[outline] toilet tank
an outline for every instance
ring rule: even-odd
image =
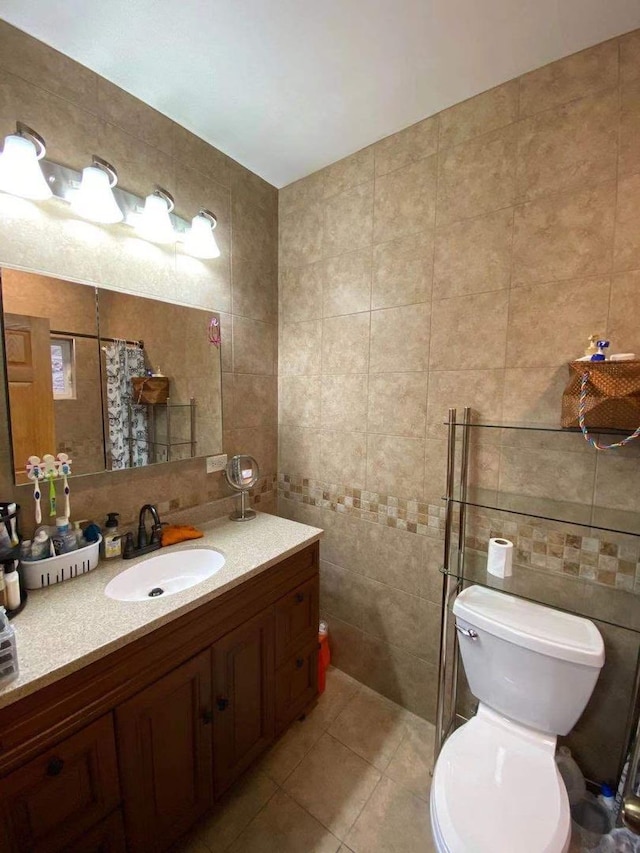
[[[453,607],[463,663],[471,691],[481,702],[513,720],[548,734],[564,735],[569,733],[581,715],[592,693],[605,660],[603,639],[596,626],[589,620],[480,586],[470,586],[457,597]]]

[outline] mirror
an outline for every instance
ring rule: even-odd
[[[17,484],[27,482],[24,466],[29,455],[64,452],[73,460],[72,474],[94,473],[220,453],[222,449],[221,382],[219,318],[214,312],[186,307],[4,267],[0,273],[7,384],[15,480]]]
[[[225,471],[227,481],[231,487],[240,492],[241,502],[240,510],[230,514],[229,519],[236,521],[250,520],[256,517],[256,513],[252,510],[246,508],[246,496],[248,492],[256,483],[260,477],[258,463],[252,456],[241,454],[233,457],[228,461]]]

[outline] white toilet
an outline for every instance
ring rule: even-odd
[[[470,586],[458,596],[453,606],[464,667],[472,694],[480,700],[477,715],[454,732],[445,743],[435,765],[430,798],[431,821],[436,850],[440,853],[563,853],[570,847],[571,823],[567,793],[555,763],[556,736],[569,733],[581,715],[591,695],[604,662],[604,644],[597,627],[588,620],[479,586]]]

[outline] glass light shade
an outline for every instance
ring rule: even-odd
[[[220,256],[220,252],[213,233],[213,224],[210,218],[203,214],[199,214],[192,218],[191,227],[185,239],[185,251],[196,258],[205,259],[213,259]]]
[[[137,222],[136,227],[139,235],[145,239],[155,243],[164,244],[174,243],[176,239],[176,234],[169,215],[170,208],[169,203],[163,195],[155,193],[146,197],[144,209]]]
[[[80,188],[74,192],[71,201],[71,208],[78,215],[91,221],[107,224],[122,222],[123,214],[113,195],[110,175],[103,169],[97,166],[88,166],[83,169]]]
[[[52,191],[45,178],[39,165],[36,146],[29,138],[15,134],[6,137],[3,151],[0,157],[0,190],[23,198],[40,201],[52,197]]]

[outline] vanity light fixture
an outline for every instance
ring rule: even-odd
[[[46,200],[52,196],[52,191],[44,176],[38,161],[44,157],[46,150],[44,139],[36,132],[21,122],[17,122],[16,133],[9,135],[5,138],[3,151],[0,157],[0,190],[13,195],[36,201]]]
[[[137,217],[136,226],[139,236],[151,242],[162,244],[174,243],[178,238],[169,214],[176,207],[172,195],[161,187],[157,187],[156,191],[146,197],[143,212]]]
[[[185,251],[196,258],[203,259],[213,259],[220,256],[220,251],[214,236],[213,231],[217,224],[217,217],[207,209],[201,209],[197,215],[192,219],[191,227],[186,236],[184,243]]]
[[[69,196],[72,210],[78,215],[91,221],[104,224],[110,224],[120,222],[125,217],[114,196],[113,189],[117,183],[117,173],[114,167],[106,161],[94,155],[92,159],[92,165],[83,168],[81,181],[79,188],[70,191]]]

